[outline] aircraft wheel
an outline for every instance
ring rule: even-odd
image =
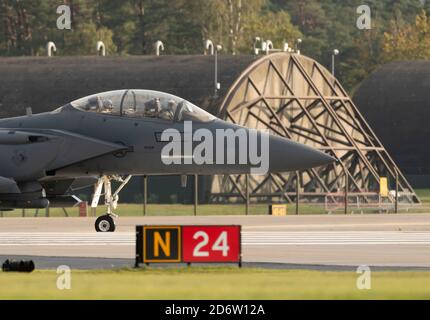
[[[114,232],[115,230],[115,226],[114,219],[109,215],[104,215],[97,218],[95,224],[95,228],[97,232]]]

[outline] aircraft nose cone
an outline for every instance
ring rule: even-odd
[[[269,160],[271,172],[281,172],[298,171],[326,165],[333,163],[336,159],[320,151],[303,144],[297,143],[287,139],[275,136],[270,136],[270,158]]]

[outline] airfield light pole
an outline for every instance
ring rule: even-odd
[[[249,174],[246,174],[246,200],[245,198],[246,202],[246,215],[249,215],[250,198],[249,185]]]
[[[144,187],[143,194],[144,198],[143,205],[143,215],[146,216],[147,212],[147,188],[148,184],[147,183],[148,178],[145,174],[143,177],[143,189]]]
[[[214,92],[214,97],[217,98],[218,96],[218,90],[220,89],[220,85],[218,81],[218,52],[222,50],[222,46],[220,45],[216,45],[214,52],[215,64],[215,76],[214,83],[215,87]]]
[[[299,197],[300,189],[299,191],[300,185],[300,175],[298,171],[296,173],[296,215],[299,215]]]
[[[398,211],[398,201],[399,185],[399,176],[398,171],[399,170],[395,169],[395,181],[396,185],[395,194],[395,212],[397,215]]]
[[[344,170],[345,168],[345,212],[344,212],[346,216],[348,213],[348,199],[349,183],[348,170],[345,166]]]
[[[338,54],[339,56],[340,51],[338,49],[334,49],[332,55],[332,75],[335,76],[335,58]]]

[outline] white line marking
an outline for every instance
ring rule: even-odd
[[[334,231],[324,232],[305,232],[265,231],[258,232],[244,231],[242,237],[244,246],[281,246],[338,245],[430,245],[430,232],[395,232],[389,231],[385,232],[371,231],[344,231],[338,232]],[[4,232],[0,234],[0,247],[13,246],[109,246],[134,246],[135,242],[135,234],[122,232],[116,233],[80,233],[22,232]]]

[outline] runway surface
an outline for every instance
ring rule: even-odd
[[[297,266],[328,266],[340,268],[351,268],[363,265],[386,267],[401,267],[430,268],[430,215],[362,215],[340,216],[299,216],[277,217],[266,216],[186,217],[158,217],[120,218],[117,222],[118,232],[104,234],[93,231],[94,218],[0,218],[0,261],[10,256],[38,256],[41,264],[52,267],[63,261],[79,266],[83,265],[90,269],[109,266],[128,266],[134,257],[135,243],[134,227],[139,224],[169,225],[210,224],[241,224],[243,228],[243,260],[247,263],[269,263],[266,265],[287,264],[291,267]]]

